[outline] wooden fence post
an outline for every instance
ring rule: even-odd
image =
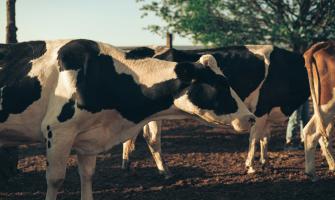
[[[173,34],[169,32],[167,32],[166,35],[166,47],[169,49],[173,48]]]
[[[7,9],[7,16],[6,39],[6,43],[17,43],[17,38],[16,33],[17,29],[15,21],[15,6],[16,0],[7,0],[6,11]]]

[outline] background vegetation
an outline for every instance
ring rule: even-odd
[[[297,51],[302,52],[313,42],[330,38],[334,38],[335,32],[335,0],[154,0],[150,1],[140,0],[136,1],[142,4],[141,8],[144,17],[149,14],[153,14],[163,19],[167,25],[160,25],[154,24],[147,27],[152,32],[163,35],[168,31],[192,38],[194,42],[203,44],[209,46],[214,46],[250,44],[257,44],[272,43],[281,46],[285,46]]]

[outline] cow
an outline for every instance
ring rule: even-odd
[[[315,153],[317,141],[319,141],[322,151],[329,165],[329,170],[334,171],[335,167],[333,149],[332,145],[334,141],[334,132],[335,100],[334,94],[335,88],[335,41],[328,41],[324,42],[320,42],[315,44],[304,53],[304,57],[308,74],[312,99],[313,101],[314,114],[310,120],[304,128],[303,132],[305,143],[305,173],[310,176],[314,180],[318,179],[315,173]]]
[[[11,146],[41,142],[46,144],[47,167],[46,171],[47,187],[46,200],[55,200],[65,177],[67,159],[72,148],[76,151],[81,182],[81,199],[88,200],[93,199],[92,190],[92,177],[94,173],[96,162],[96,155],[107,150],[116,145],[134,137],[143,126],[151,121],[166,119],[192,118],[212,124],[217,125],[233,123],[240,129],[248,129],[253,125],[255,117],[246,107],[229,85],[226,78],[217,74],[210,68],[198,62],[184,62],[180,63],[164,61],[152,58],[138,59],[126,59],[125,52],[109,44],[84,39],[74,40],[34,41],[13,44],[0,44],[0,146]],[[215,59],[207,55],[207,60]]]
[[[286,121],[289,115],[308,99],[310,94],[309,90],[308,77],[304,63],[304,59],[302,55],[270,45],[246,45],[244,46],[230,46],[221,48],[183,51],[174,49],[166,49],[162,51],[156,51],[150,48],[143,47],[129,51],[126,56],[136,59],[149,56],[160,59],[178,62],[185,61],[194,61],[201,59],[201,55],[208,54],[212,55],[217,63],[206,63],[209,65],[218,66],[213,68],[219,69],[227,77],[230,84],[249,109],[257,117],[255,125],[251,129],[249,141],[249,150],[245,165],[248,173],[255,173],[253,165],[256,141],[260,141],[261,152],[260,161],[263,166],[267,163],[267,147],[272,124]],[[162,159],[160,143],[160,121],[157,125],[152,122],[143,128],[144,136],[158,168],[159,172],[167,178],[171,175],[167,166]],[[123,154],[122,169],[128,169],[129,165],[129,158],[134,148],[136,137],[123,144]]]

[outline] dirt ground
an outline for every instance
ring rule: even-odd
[[[125,173],[120,169],[121,163],[121,145],[117,146],[107,153],[99,156],[93,186],[95,200],[132,199],[150,199],[154,200],[167,199],[180,199],[185,200],[194,199],[251,200],[255,199],[284,200],[293,199],[297,200],[320,199],[335,200],[335,177],[333,173],[328,172],[328,166],[318,150],[317,155],[317,173],[321,179],[317,182],[310,182],[304,174],[304,157],[303,150],[289,151],[283,151],[284,137],[283,127],[277,127],[270,142],[269,149],[270,166],[262,171],[257,161],[258,174],[247,175],[244,165],[248,143],[248,134],[236,134],[229,129],[211,128],[190,120],[164,122],[162,137],[162,146],[164,157],[167,162],[174,177],[169,180],[165,180],[158,175],[154,162],[142,137],[138,139],[132,166],[134,170],[130,173]],[[21,173],[5,184],[0,186],[0,200],[39,200],[44,199],[46,190],[45,173],[45,151],[42,145],[30,147],[21,147],[19,166]],[[80,183],[76,165],[76,159],[73,154],[69,160],[67,174],[63,188],[60,193],[59,199],[64,200],[80,199]]]

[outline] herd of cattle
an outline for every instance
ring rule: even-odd
[[[314,115],[304,129],[305,157],[306,161],[305,172],[314,180],[316,179],[314,159],[317,142],[319,142],[330,169],[335,171],[335,163],[332,149],[335,108],[335,99],[332,94],[335,87],[335,42],[330,41],[315,44],[303,56],[271,45],[256,45],[236,46],[213,49],[186,51],[167,49],[160,51],[144,47],[125,52],[108,44],[81,39],[79,40],[35,41],[12,44],[0,44],[0,146],[5,146],[44,142],[47,148],[47,189],[46,200],[55,200],[65,177],[66,162],[71,150],[76,149],[81,183],[81,200],[92,200],[92,179],[95,169],[97,155],[123,142],[123,168],[129,168],[129,157],[133,150],[136,138],[142,128],[144,136],[160,173],[169,178],[170,173],[162,158],[160,138],[161,120],[191,118],[215,125],[231,124],[236,131],[250,131],[249,148],[248,156],[245,164],[249,173],[255,172],[253,165],[256,142],[260,141],[261,163],[267,164],[267,148],[272,123],[285,121],[291,113],[307,100],[311,93],[313,101]]]

